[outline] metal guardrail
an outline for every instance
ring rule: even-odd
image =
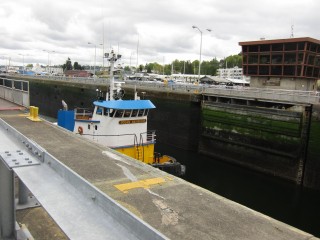
[[[36,143],[30,140],[0,118],[0,166],[0,239],[17,239],[17,235],[22,233],[16,233],[15,222],[14,175],[18,176],[19,180],[29,189],[67,236],[72,239],[167,239],[166,237],[146,223],[128,211],[115,201],[59,161]]]
[[[9,101],[17,104],[21,106],[28,107],[30,106],[29,89],[29,82],[25,80],[17,80],[0,77],[0,98],[2,98]]]
[[[230,87],[228,88],[207,88],[201,93],[204,95],[211,95],[223,97],[236,97],[244,99],[254,99],[274,101],[281,101],[293,103],[310,104],[320,104],[320,92],[312,91],[285,90],[279,89],[261,89],[257,88],[237,87]]]
[[[215,85],[199,84],[199,85],[188,83],[165,83],[157,81],[122,80],[127,87],[141,87],[159,91],[176,92],[196,94],[211,95],[230,97],[238,97],[246,99],[257,99],[277,101],[281,101],[306,104],[320,104],[320,92],[314,91],[285,90],[281,89],[255,88],[236,86]],[[76,77],[54,76],[30,76],[30,78],[35,78],[52,80],[57,81],[81,83],[97,85],[98,84],[109,84],[109,80],[105,78],[86,78]],[[23,76],[24,79],[28,77]]]

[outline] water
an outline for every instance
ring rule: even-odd
[[[320,238],[320,191],[315,191],[297,186],[293,183],[268,175],[252,171],[248,169],[221,161],[193,152],[188,152],[157,142],[156,151],[173,156],[180,162],[186,166],[187,170],[186,174],[183,178],[188,181],[220,195],[271,217],[314,235]]]

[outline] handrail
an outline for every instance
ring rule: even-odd
[[[236,97],[264,99],[270,100],[290,101],[295,103],[318,104],[320,103],[320,92],[316,91],[288,90],[284,89],[262,88],[257,88],[238,86],[213,85],[201,84],[197,85],[189,83],[181,83],[165,84],[161,82],[129,80],[124,80],[127,87],[131,87],[140,86],[144,88],[148,88],[159,91],[174,92],[209,95],[212,94]],[[23,76],[23,78],[35,78],[46,79],[56,81],[62,81],[79,83],[90,84],[108,84],[109,80],[105,78],[89,78],[73,77],[73,78],[57,76]]]

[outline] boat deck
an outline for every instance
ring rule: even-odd
[[[17,110],[15,105],[6,102],[0,99],[0,117],[27,137],[35,142],[70,168],[130,211],[166,236],[171,239],[244,239],[248,240],[281,239],[285,240],[304,239],[317,239],[311,235],[238,204],[225,198],[147,165],[125,156],[105,147],[96,144],[46,121],[33,122],[21,115],[21,110]],[[18,210],[17,215],[18,221],[27,225],[32,235],[37,239],[60,239],[67,238],[48,220],[48,216],[42,208],[34,208],[27,210]],[[51,236],[48,228],[53,228]]]

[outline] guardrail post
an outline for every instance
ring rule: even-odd
[[[19,184],[18,199],[18,203],[19,205],[23,205],[27,203],[28,201],[28,189],[24,183],[19,179]]]
[[[12,170],[5,163],[0,156],[0,239],[16,239],[15,222],[15,217],[14,184],[14,174]]]

